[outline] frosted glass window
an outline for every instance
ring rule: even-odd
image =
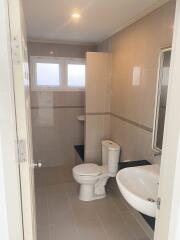
[[[77,90],[81,89],[84,90],[85,84],[85,59],[81,58],[69,58],[55,57],[57,58],[51,57],[36,57],[32,56],[34,57],[30,57],[31,69],[32,70],[31,74],[32,78],[31,77],[32,82],[31,87],[33,91],[39,90],[44,91],[48,90],[52,91],[59,90],[57,91],[62,91],[70,89],[72,91],[77,89]]]
[[[68,87],[77,87],[84,88],[85,86],[85,65],[83,64],[68,64]]]
[[[56,63],[36,63],[36,82],[37,86],[54,87],[56,87],[60,85],[60,65]]]

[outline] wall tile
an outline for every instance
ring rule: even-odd
[[[108,114],[110,111],[110,96],[111,90],[110,92],[111,74],[111,54],[103,53],[87,53],[87,58],[86,81],[86,108],[85,141],[85,161],[92,162],[101,163],[101,142],[105,139],[109,139],[110,131],[110,115]]]
[[[142,160],[146,159],[152,162],[154,161],[153,156],[153,151],[151,146],[152,144],[152,134],[149,132],[132,125],[113,116],[111,116],[111,130],[112,128],[111,134],[111,138],[121,146],[121,161],[126,160]]]
[[[109,112],[110,108],[110,92],[111,70],[111,55],[106,53],[87,53],[87,58],[86,63],[87,61],[86,78],[86,113],[90,112],[91,113],[96,113],[96,112],[100,113]]]
[[[167,3],[130,26],[119,32],[98,46],[98,51],[111,51],[112,55],[112,70],[111,93],[111,113],[118,115],[122,117],[140,124],[149,128],[153,128],[154,111],[158,65],[160,49],[171,45],[173,32],[173,25],[175,9],[175,1],[173,0]],[[146,159],[152,162],[156,162],[160,160],[154,160],[152,156],[152,133],[151,133],[133,125],[111,116],[111,138],[121,145],[122,152],[121,157],[122,160],[131,159],[129,160]],[[133,73],[135,68],[139,67],[139,81],[133,82]]]
[[[85,146],[85,161],[96,162],[101,162],[101,144],[102,140],[109,139],[110,131],[110,116],[108,115],[87,115],[86,118],[86,130],[85,137],[86,135]]]
[[[42,122],[39,116],[39,112],[45,112],[43,111],[47,109],[40,108],[38,109],[32,109],[31,113],[32,117],[32,131],[33,141],[34,157],[34,161],[42,160],[44,166],[54,166],[60,165],[73,164],[74,156],[74,145],[79,145],[84,143],[84,124],[78,121],[77,116],[84,114],[84,108],[50,108],[52,114],[52,118],[53,118],[52,122],[46,121],[44,117]],[[48,120],[50,116],[48,115]],[[48,112],[44,111],[49,114]]]

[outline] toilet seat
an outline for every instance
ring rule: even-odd
[[[81,164],[73,168],[74,173],[79,175],[82,176],[97,176],[101,174],[101,169],[97,164],[89,163],[84,163],[86,164]]]

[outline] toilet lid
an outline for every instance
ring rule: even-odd
[[[77,174],[79,175],[90,176],[96,176],[100,174],[101,172],[99,166],[95,164],[91,163],[86,163],[88,164],[81,164],[75,167],[74,167],[73,171]]]

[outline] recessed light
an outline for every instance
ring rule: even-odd
[[[82,16],[77,12],[74,12],[71,16],[73,17],[71,18],[78,19]]]

